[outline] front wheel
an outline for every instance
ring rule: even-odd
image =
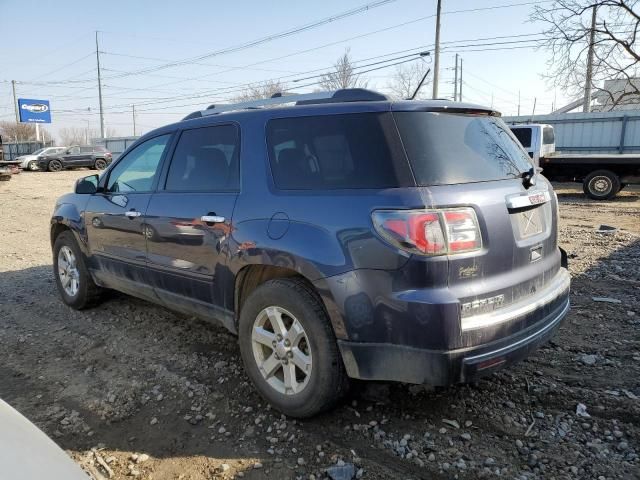
[[[99,170],[103,170],[107,167],[107,163],[106,160],[102,159],[96,159],[94,163],[94,165],[95,169]]]
[[[56,239],[53,250],[53,268],[57,287],[64,303],[78,310],[92,306],[98,301],[102,290],[93,281],[86,267],[84,257],[78,246],[73,234],[69,231],[64,231]]]
[[[310,417],[330,408],[343,396],[348,387],[348,381],[329,319],[317,295],[304,281],[297,279],[275,279],[262,284],[251,294],[242,307],[239,322],[239,344],[245,370],[259,392],[271,405],[286,415],[301,418]]]
[[[47,167],[50,172],[58,172],[62,170],[63,169],[63,165],[61,161],[57,160],[52,160],[48,163],[48,167]]]
[[[28,170],[33,171],[37,171],[38,169],[38,164],[36,160],[33,160],[29,162],[27,166]]]
[[[621,187],[620,180],[616,174],[608,170],[597,170],[586,176],[583,182],[583,192],[590,198],[597,200],[607,200],[612,198],[620,191]]]

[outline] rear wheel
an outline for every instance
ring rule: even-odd
[[[47,167],[50,172],[58,172],[62,170],[63,168],[62,162],[58,160],[52,160],[48,163],[48,167]]]
[[[104,170],[107,166],[106,160],[100,158],[95,160],[94,167],[99,170]]]
[[[588,197],[597,200],[607,200],[612,198],[620,191],[621,187],[620,180],[616,174],[607,170],[597,170],[586,176],[583,182],[583,191]]]
[[[53,250],[53,268],[57,287],[64,303],[75,309],[83,309],[92,306],[99,300],[102,289],[94,283],[87,269],[84,257],[77,244],[73,234],[69,231],[64,231],[56,239]]]
[[[297,279],[276,279],[264,283],[251,294],[242,307],[239,323],[239,341],[241,353],[247,374],[263,397],[278,410],[287,415],[301,418],[313,416],[332,407],[347,390],[348,381],[329,319],[317,295],[304,281]]]
[[[27,166],[28,170],[33,171],[39,170],[38,169],[38,164],[36,160],[33,160],[29,162]]]

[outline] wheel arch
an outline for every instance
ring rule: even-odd
[[[250,264],[243,267],[239,270],[235,277],[233,295],[234,321],[237,328],[242,306],[251,293],[261,285],[271,280],[283,278],[295,278],[303,281],[316,296],[330,319],[334,332],[338,338],[343,336],[339,334],[345,331],[343,318],[336,308],[328,288],[324,288],[325,282],[321,279],[313,280],[306,275],[292,268],[271,264],[261,263],[263,264]]]

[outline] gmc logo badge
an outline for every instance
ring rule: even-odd
[[[528,197],[531,205],[535,205],[537,204],[544,203],[546,199],[544,195],[542,194],[534,194],[536,195],[531,195]]]

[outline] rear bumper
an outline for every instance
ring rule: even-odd
[[[556,283],[556,294],[551,298],[547,296],[545,305],[537,299],[530,300],[537,310],[546,313],[541,319],[528,327],[510,335],[484,344],[452,350],[439,350],[423,349],[410,346],[386,343],[368,343],[337,340],[348,375],[353,378],[367,380],[397,381],[418,384],[445,385],[468,382],[523,359],[552,336],[569,311],[569,276],[565,269],[561,269],[562,282]],[[515,316],[511,319],[501,319],[505,322],[517,321],[519,317]]]

